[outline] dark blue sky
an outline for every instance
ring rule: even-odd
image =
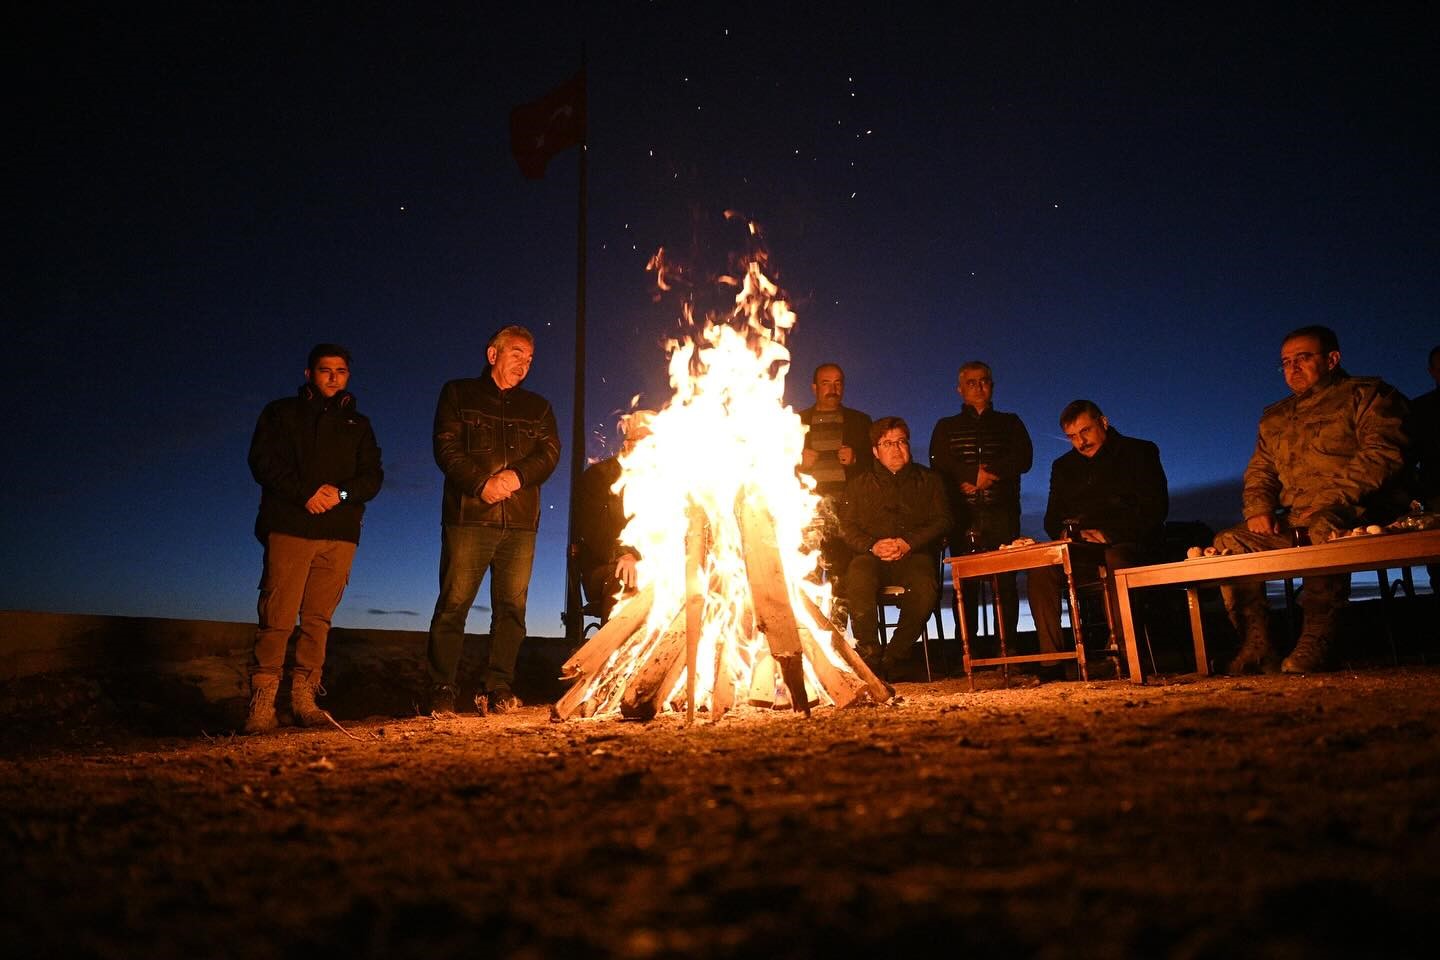
[[[675,324],[674,304],[653,302],[645,261],[660,244],[701,265],[721,263],[734,236],[719,219],[731,207],[764,225],[774,265],[799,314],[789,399],[807,406],[809,371],[823,359],[845,365],[852,407],[906,417],[922,441],[937,418],[956,411],[955,367],[976,356],[995,365],[998,406],[1022,414],[1035,440],[1037,465],[1023,483],[1029,513],[1043,509],[1049,461],[1066,450],[1054,416],[1071,398],[1094,398],[1122,430],[1159,442],[1181,518],[1230,523],[1239,504],[1207,493],[1235,482],[1248,455],[1259,410],[1286,391],[1275,366],[1281,334],[1305,322],[1334,325],[1351,372],[1382,375],[1411,395],[1429,388],[1424,356],[1437,337],[1436,73],[1423,6],[1316,5],[1164,11],[1152,6],[958,4],[938,15],[905,5],[622,2],[584,6],[541,3],[497,15],[481,5],[191,4],[158,12],[53,3],[21,25],[10,226],[15,273],[3,367],[8,462],[0,518],[0,608],[250,620],[261,553],[250,531],[258,495],[244,459],[262,404],[295,389],[311,343],[339,339],[355,351],[353,389],[375,425],[387,468],[336,623],[423,630],[434,600],[441,477],[429,454],[434,398],[445,379],[480,372],[486,336],[505,322],[526,323],[539,337],[530,386],[553,400],[568,449],[572,421],[576,152],[557,157],[543,181],[524,181],[508,153],[508,110],[566,79],[587,49],[590,82],[589,387],[586,404],[594,457],[632,394],[658,405],[667,395],[660,342]],[[531,633],[559,635],[569,481],[564,468],[549,483],[531,601]]]

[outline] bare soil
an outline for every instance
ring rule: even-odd
[[[254,736],[146,737],[90,719],[42,732],[11,723],[0,760],[0,941],[7,956],[289,957],[593,956],[597,957],[993,955],[1047,957],[1288,957],[1431,956],[1440,873],[1440,668],[1420,665],[1294,677],[1175,679],[1144,687],[1117,680],[1005,687],[992,671],[972,693],[963,679],[900,685],[893,703],[812,714],[748,711],[688,728],[679,720],[550,722],[547,704],[499,717],[374,717],[327,729]]]

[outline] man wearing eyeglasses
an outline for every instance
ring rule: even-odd
[[[1280,370],[1292,395],[1264,409],[1259,423],[1257,443],[1244,475],[1242,502],[1245,522],[1217,535],[1215,547],[1236,552],[1252,552],[1325,541],[1361,523],[1388,520],[1386,502],[1401,494],[1395,484],[1405,465],[1403,422],[1407,407],[1403,395],[1376,377],[1352,377],[1342,369],[1338,338],[1331,328],[1315,325],[1294,330],[1281,341]],[[1300,597],[1304,629],[1293,650],[1281,662],[1268,632],[1269,613],[1262,583],[1221,587],[1227,609],[1243,644],[1228,668],[1228,673],[1271,672],[1305,673],[1327,668],[1339,608],[1349,599],[1349,575],[1305,577]]]
[[[875,419],[870,431],[874,467],[850,481],[841,518],[841,535],[854,553],[843,579],[858,652],[872,667],[893,681],[917,675],[914,646],[938,600],[939,547],[952,522],[943,484],[936,472],[911,462],[909,426],[899,416]],[[877,600],[883,586],[902,586],[906,590],[899,603],[901,613],[882,665],[878,634]]]

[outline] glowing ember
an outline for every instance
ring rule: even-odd
[[[720,279],[736,290],[734,311],[727,317],[709,318],[695,335],[667,343],[672,400],[648,422],[652,432],[621,458],[622,474],[616,486],[631,517],[621,539],[639,549],[638,592],[620,601],[610,621],[566,664],[566,676],[578,677],[576,685],[556,706],[557,717],[623,714],[647,718],[660,711],[687,709],[686,611],[698,612],[694,706],[717,718],[736,703],[809,709],[813,704],[847,704],[867,696],[883,699],[889,692],[833,630],[825,615],[830,605],[829,586],[815,583],[819,551],[804,542],[819,504],[810,482],[796,475],[806,429],[782,398],[789,360],[785,339],[796,319],[777,288],[762,272],[763,256],[749,261],[742,277]],[[664,289],[670,269],[661,251],[650,263]]]

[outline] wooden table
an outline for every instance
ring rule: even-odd
[[[1024,663],[1045,663],[1075,660],[1082,679],[1087,679],[1085,654],[1076,588],[1072,574],[1072,554],[1098,564],[1103,560],[1104,545],[1081,541],[1058,540],[1021,547],[950,557],[945,561],[951,568],[958,614],[957,631],[961,637],[963,662],[967,678],[974,690],[973,668]],[[998,577],[1002,574],[1020,572],[1050,566],[1060,566],[1063,570],[1068,588],[1068,597],[1076,648],[1069,652],[1010,656],[1007,651],[1008,633],[1000,600]],[[1000,637],[1000,656],[974,659],[970,655],[970,637],[964,597],[963,581],[991,577],[998,632]]]
[[[1190,623],[1198,673],[1209,674],[1198,593],[1199,587],[1224,583],[1259,582],[1299,577],[1359,572],[1440,562],[1440,528],[1428,530],[1352,537],[1321,544],[1259,552],[1208,557],[1162,564],[1121,568],[1112,573],[1121,629],[1132,682],[1143,682],[1130,594],[1132,590],[1178,584],[1187,590]]]

